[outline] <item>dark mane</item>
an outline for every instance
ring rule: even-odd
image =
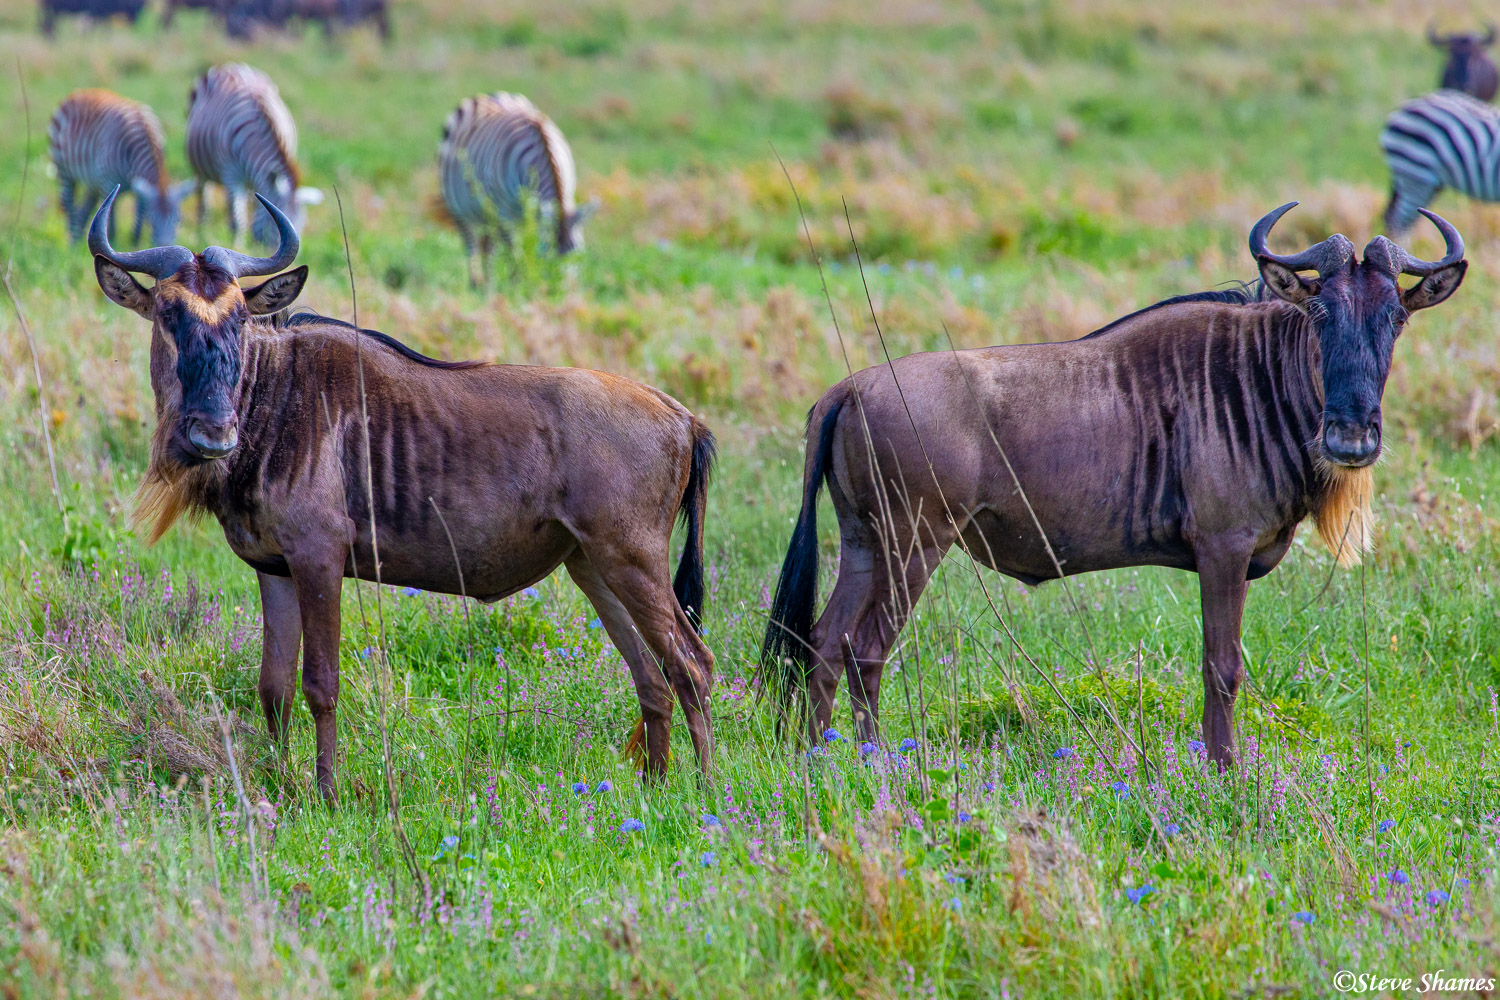
[[[1129,321],[1146,313],[1172,305],[1194,302],[1211,302],[1235,305],[1244,305],[1267,301],[1263,284],[1258,280],[1252,283],[1232,282],[1232,287],[1174,296],[1160,301],[1119,318],[1081,338],[1086,339],[1102,335]]]
[[[349,322],[325,316],[309,310],[303,310],[286,319],[285,326],[291,328],[317,323],[334,325],[345,329],[356,330],[360,334],[376,341],[393,350],[407,359],[429,367],[448,370],[461,370],[485,366],[487,362],[479,360],[444,361],[427,356],[413,349],[387,334],[371,329],[357,328]]]

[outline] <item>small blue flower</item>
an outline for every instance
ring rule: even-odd
[[[960,810],[957,814],[957,822],[961,824],[967,823],[972,820],[971,814],[965,811]]]
[[[908,752],[916,749],[918,745],[917,740],[909,737],[902,740],[898,747],[901,752]]]
[[[589,790],[589,786],[587,782],[575,782],[572,786],[573,793],[581,795],[587,794]]]
[[[645,829],[645,824],[640,820],[633,818],[628,818],[620,824],[620,830],[627,833],[638,832]]]
[[[1196,740],[1190,740],[1187,745],[1190,751],[1201,754],[1205,751],[1206,745],[1204,742]]]
[[[949,873],[944,876],[946,882],[951,885],[962,885],[966,883],[966,879],[963,877],[954,873]]]
[[[1392,829],[1396,826],[1396,821],[1389,819],[1381,821],[1378,825],[1377,828],[1379,832],[1386,832]]]
[[[526,587],[521,593],[523,597],[530,599],[536,599],[540,597],[539,591],[534,587]]]
[[[1146,896],[1155,891],[1151,884],[1146,884],[1136,888],[1129,888],[1125,889],[1125,896],[1133,903],[1140,904]]]
[[[958,912],[962,910],[962,901],[957,897],[953,897],[945,902],[943,906],[951,911]]]
[[[591,629],[598,629],[602,628],[602,623],[600,619],[596,617],[589,622],[588,627]]]
[[[864,742],[860,744],[859,750],[862,756],[868,756],[877,752],[879,748],[877,744],[873,742]]]
[[[1070,746],[1061,746],[1053,752],[1053,757],[1057,759],[1062,759],[1071,758],[1075,753],[1074,747]]]
[[[1381,774],[1388,774],[1388,769],[1387,765],[1383,764],[1378,764],[1378,768]]]
[[[823,733],[823,737],[828,743],[836,742],[842,739],[841,735],[836,729],[830,728]]]
[[[987,793],[995,791],[996,787],[996,783],[992,781],[986,781],[981,786],[982,790]]]
[[[1388,878],[1393,884],[1402,885],[1409,883],[1409,878],[1405,872],[1398,868],[1388,873]]]
[[[446,849],[450,849],[455,847],[460,843],[460,838],[456,835],[450,835],[444,837],[441,842],[442,846]]]
[[[1167,837],[1172,837],[1178,835],[1180,832],[1180,825],[1174,822],[1171,822],[1164,825],[1164,832]]]
[[[825,749],[821,746],[814,746],[806,753],[809,758],[821,757],[825,755]]]
[[[595,794],[600,794],[609,792],[613,790],[612,783],[606,779],[599,782],[595,789]]]
[[[715,853],[710,851],[702,854],[700,861],[701,866],[705,868],[713,866],[717,861]]]
[[[418,596],[421,592],[416,587],[403,587],[400,592],[403,596],[410,597]]]
[[[1313,912],[1304,910],[1305,911],[1298,911],[1292,914],[1294,919],[1304,924],[1311,924],[1315,921],[1316,917]]]
[[[1446,891],[1438,889],[1434,889],[1427,892],[1425,896],[1426,901],[1430,906],[1435,906],[1446,903],[1451,899],[1450,894]]]
[[[357,654],[360,659],[368,659],[375,651],[374,647],[366,647]]]
[[[1116,793],[1120,799],[1128,799],[1132,796],[1130,788],[1124,781],[1114,781],[1110,786]]]
[[[707,827],[720,827],[722,824],[718,817],[711,813],[704,813],[702,816],[703,825]]]

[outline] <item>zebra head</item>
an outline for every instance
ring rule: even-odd
[[[562,254],[583,250],[585,245],[583,226],[598,209],[600,203],[598,198],[591,198],[588,202],[578,207],[564,219],[559,227],[559,235],[557,253]]]
[[[1273,294],[1301,309],[1311,320],[1319,348],[1324,406],[1320,447],[1321,457],[1334,467],[1361,468],[1377,462],[1381,449],[1381,402],[1397,338],[1412,312],[1442,303],[1461,285],[1467,266],[1462,237],[1449,223],[1425,209],[1421,212],[1443,233],[1446,255],[1437,262],[1421,261],[1384,236],[1377,236],[1364,247],[1363,260],[1356,259],[1354,245],[1339,233],[1296,255],[1278,255],[1267,250],[1266,239],[1277,220],[1298,203],[1291,202],[1266,215],[1254,227],[1248,240],[1265,285]],[[1402,290],[1397,279],[1404,274],[1419,277],[1417,284]],[[1303,277],[1301,271],[1316,271],[1316,278]]]
[[[96,278],[106,295],[117,304],[130,309],[153,323],[151,374],[159,414],[166,438],[158,441],[177,465],[190,466],[228,456],[238,444],[238,408],[242,393],[242,336],[248,317],[277,312],[295,300],[307,279],[307,266],[277,274],[294,261],[299,249],[299,235],[285,215],[262,196],[260,202],[276,221],[280,239],[277,251],[270,257],[254,257],[214,245],[197,254],[181,246],[169,245],[129,252],[115,252],[108,239],[108,223],[118,186],[103,202],[93,218],[88,244],[95,257]],[[241,289],[237,278],[276,274],[261,285]],[[148,290],[130,272],[150,275],[156,283]]]
[[[144,178],[136,177],[132,183],[132,188],[146,210],[146,218],[151,227],[153,245],[160,246],[174,242],[179,224],[181,204],[196,183],[191,180],[185,180],[161,189]]]

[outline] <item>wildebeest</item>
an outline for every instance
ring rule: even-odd
[[[1447,51],[1448,55],[1439,83],[1440,88],[1461,91],[1483,101],[1491,101],[1500,87],[1500,73],[1486,51],[1496,42],[1496,26],[1491,22],[1483,36],[1470,33],[1438,35],[1429,23],[1426,39],[1434,46]]]
[[[257,571],[265,623],[259,692],[271,734],[286,740],[299,640],[303,648],[302,688],[316,724],[318,786],[333,798],[341,580],[377,578],[386,583],[495,601],[542,580],[562,564],[589,600],[632,672],[643,718],[631,743],[643,740],[648,776],[666,769],[674,689],[683,706],[700,767],[710,768],[713,740],[708,705],[714,659],[695,628],[703,597],[702,535],[714,443],[709,428],[668,395],[624,378],[592,371],[430,360],[382,334],[315,317],[294,317],[281,327],[258,318],[287,308],[307,280],[307,266],[278,274],[295,260],[299,238],[288,217],[259,195],[279,230],[279,249],[264,259],[213,246],[198,254],[177,245],[119,254],[106,238],[112,194],[94,218],[89,241],[100,286],[111,300],[152,321],[151,376],[158,421],[136,507],[136,520],[153,542],[184,512],[205,511],[218,518],[232,551]],[[672,527],[680,513],[688,535],[674,579],[669,564]],[[275,274],[262,284],[241,290],[237,277]],[[148,290],[130,272],[156,278]]]
[[[338,27],[355,25],[365,21],[373,21],[382,38],[387,40],[390,35],[388,0],[166,0],[162,20],[163,26],[170,26],[177,9],[203,9],[218,17],[231,37],[242,38],[252,35],[257,27],[284,29],[295,22],[316,22],[322,25],[325,35],[331,37]]]
[[[1381,235],[1370,241],[1357,261],[1352,242],[1339,234],[1290,257],[1269,252],[1265,238],[1293,202],[1260,219],[1248,240],[1261,275],[1262,293],[1216,291],[1167,299],[1075,341],[913,355],[853,374],[820,397],[809,416],[802,505],[779,580],[762,651],[762,670],[784,709],[805,692],[813,740],[828,727],[841,667],[848,677],[857,727],[865,739],[875,739],[881,673],[890,648],[940,560],[956,541],[978,562],[1030,584],[1095,570],[1152,564],[1198,572],[1204,625],[1204,740],[1213,761],[1234,765],[1233,703],[1243,675],[1239,631],[1248,582],[1268,574],[1286,553],[1299,523],[1311,513],[1320,535],[1348,565],[1370,544],[1371,467],[1381,452],[1381,401],[1395,342],[1411,312],[1439,304],[1459,286],[1467,267],[1461,237],[1449,223],[1425,211],[1446,239],[1447,253],[1438,263],[1418,260]],[[822,616],[813,624],[818,568],[816,498],[827,481],[842,539],[837,582]],[[1398,288],[1401,273],[1421,278],[1410,290]]]
[[[118,185],[132,191],[137,199],[132,241],[139,243],[144,222],[150,220],[153,243],[160,244],[175,239],[181,201],[191,186],[190,180],[173,186],[168,183],[162,126],[150,107],[105,90],[87,89],[71,93],[55,111],[48,125],[49,151],[58,175],[60,206],[67,219],[70,239],[77,242],[101,198]]]
[[[49,36],[54,34],[57,16],[63,14],[86,16],[96,20],[106,20],[122,14],[132,25],[136,22],[145,5],[145,0],[40,0],[40,26],[43,33]]]
[[[1429,204],[1443,188],[1450,188],[1484,202],[1500,201],[1500,109],[1462,93],[1445,89],[1406,102],[1389,116],[1379,140],[1392,176],[1391,196],[1383,217],[1387,232],[1397,236],[1404,234],[1416,220],[1418,210]]]
[[[232,239],[249,226],[250,193],[263,195],[301,228],[305,214],[304,205],[321,201],[321,191],[301,186],[301,173],[296,158],[297,138],[295,124],[274,83],[266,74],[243,63],[214,66],[196,81],[190,94],[186,133],[187,158],[198,182],[198,220],[201,229],[205,213],[204,189],[208,182],[220,183],[226,190]],[[257,211],[252,232],[258,241],[268,244],[274,235],[274,224],[268,214]]]
[[[499,92],[466,98],[446,121],[439,149],[440,180],[445,207],[461,232],[468,254],[471,282],[478,285],[487,268],[495,232],[509,245],[513,228],[522,220],[525,190],[537,199],[544,237],[560,255],[583,247],[583,225],[598,205],[592,201],[578,208],[575,203],[576,176],[571,150],[557,125],[522,95]],[[479,272],[474,271],[478,253]]]

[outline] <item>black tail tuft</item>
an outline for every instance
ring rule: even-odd
[[[780,574],[760,655],[760,666],[766,690],[773,692],[782,710],[789,708],[792,700],[805,684],[811,657],[810,642],[818,584],[817,500],[829,472],[833,437],[842,402],[829,407],[813,437],[812,413],[809,418],[808,460],[804,472],[803,502]]]
[[[679,604],[687,615],[695,630],[701,634],[704,591],[703,537],[706,511],[707,489],[716,455],[716,443],[712,432],[703,424],[694,419],[693,433],[694,437],[688,482],[680,504],[680,515],[687,529],[682,555],[673,582],[673,589]]]

